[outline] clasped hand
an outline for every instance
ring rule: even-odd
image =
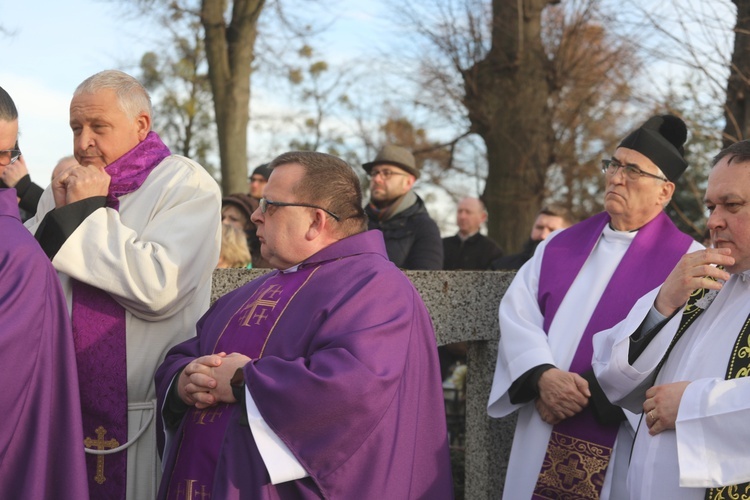
[[[231,389],[230,381],[237,369],[242,367],[252,359],[239,353],[226,354],[222,353],[203,356],[191,361],[182,371],[177,382],[178,395],[188,406],[194,406],[199,409],[204,409],[219,403],[232,403],[236,402]]]
[[[542,420],[549,424],[554,425],[567,418],[574,416],[585,408],[591,395],[587,381],[577,373],[567,372],[555,368],[551,368],[542,374],[538,383],[539,395],[535,403]]]
[[[75,165],[59,173],[52,181],[52,189],[56,208],[60,207],[85,199],[97,196],[107,196],[111,179],[110,175],[105,171],[105,167],[99,167],[91,165]]]

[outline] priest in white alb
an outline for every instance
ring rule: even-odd
[[[594,369],[604,391],[614,401],[634,411],[642,410],[644,415],[636,435],[627,481],[629,497],[633,499],[750,499],[750,428],[747,424],[750,419],[750,325],[750,142],[742,141],[726,148],[714,159],[705,197],[712,248],[685,255],[662,286],[640,299],[625,320],[609,330],[597,334],[594,339]]]
[[[637,299],[662,283],[684,253],[702,247],[677,229],[662,210],[675,191],[675,182],[687,167],[682,150],[688,133],[684,122],[673,115],[654,116],[620,142],[612,158],[602,161],[605,177],[604,212],[550,236],[538,246],[534,256],[519,271],[499,306],[500,336],[497,364],[487,411],[492,417],[502,417],[518,410],[518,419],[504,489],[504,498],[622,498],[635,417],[610,404],[596,383],[591,367],[593,333],[612,327],[626,315]]]
[[[75,163],[60,171],[41,197],[36,215],[26,223],[58,272],[71,314],[82,410],[90,499],[145,500],[154,499],[161,472],[157,451],[157,420],[154,372],[171,346],[192,336],[194,323],[209,306],[212,273],[218,261],[220,242],[220,194],[218,186],[202,166],[187,158],[173,154],[152,129],[151,100],[145,88],[133,77],[117,70],[104,70],[84,80],[75,91],[69,108]]]

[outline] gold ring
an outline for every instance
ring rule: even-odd
[[[654,416],[653,415],[653,410],[649,411],[648,416],[653,420],[651,421],[655,421],[656,420]]]

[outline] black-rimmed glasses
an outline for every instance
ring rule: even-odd
[[[602,162],[602,173],[610,177],[615,175],[618,169],[622,168],[626,178],[632,181],[636,181],[641,177],[649,177],[668,182],[667,178],[652,174],[644,171],[637,166],[632,164],[623,164],[615,159],[604,159]]]
[[[293,206],[311,208],[323,210],[325,212],[333,218],[338,222],[340,219],[337,215],[326,209],[322,207],[315,205],[303,203],[292,203],[273,201],[269,200],[264,197],[260,199],[259,204],[260,209],[263,214],[267,213],[268,206],[277,206],[281,207],[286,206]]]
[[[11,164],[18,160],[21,155],[21,151],[17,149],[10,149],[8,150],[0,150],[0,165],[6,166]]]

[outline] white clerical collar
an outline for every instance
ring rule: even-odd
[[[298,271],[301,264],[301,263],[288,268],[283,270],[280,270],[280,272],[286,274],[286,273],[290,273],[297,272]]]
[[[743,283],[747,283],[750,278],[750,270],[746,270],[740,273],[736,273],[736,275]]]
[[[619,231],[612,228],[610,224],[606,224],[604,228],[603,233],[602,232],[603,237],[609,240],[622,241],[632,241],[638,233],[638,230],[632,231]]]

